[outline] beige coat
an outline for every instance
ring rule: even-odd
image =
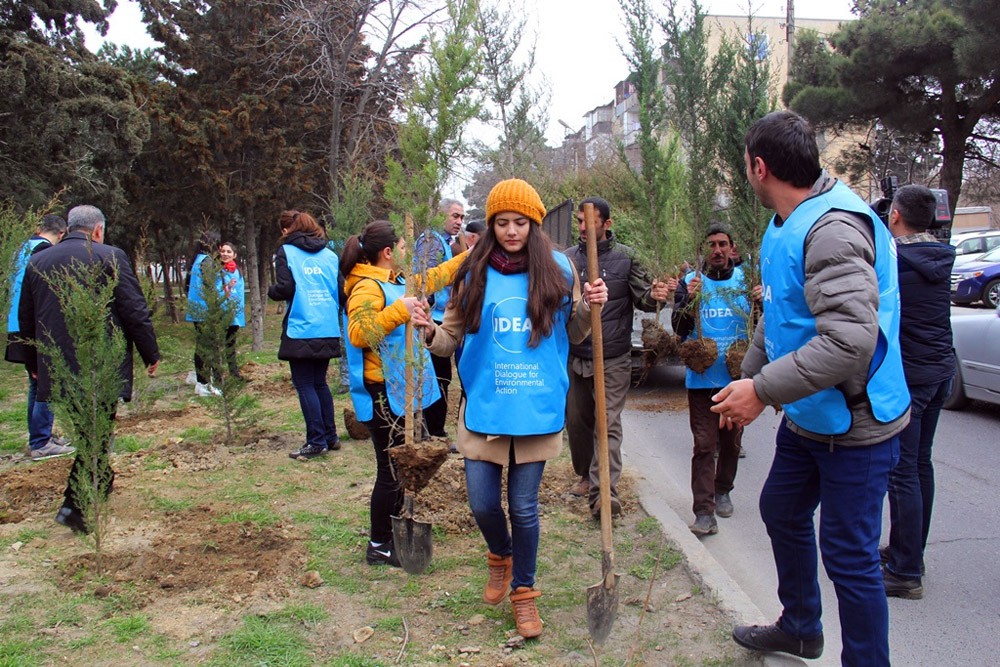
[[[464,396],[459,407],[457,445],[460,452],[465,458],[505,465],[509,462],[512,446],[515,463],[527,463],[548,460],[557,457],[562,447],[562,432],[535,436],[513,436],[501,434],[486,435],[469,431],[465,425],[466,400]],[[435,327],[435,332],[428,348],[432,354],[445,357],[453,354],[465,332],[465,313],[459,308],[449,307],[445,313],[443,322]],[[573,313],[567,324],[567,332],[571,343],[578,344],[588,337],[591,330],[590,307],[582,297],[580,281],[574,266],[572,295],[573,301]]]

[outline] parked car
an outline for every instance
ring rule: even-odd
[[[957,410],[966,406],[972,398],[1000,405],[1000,347],[997,343],[1000,339],[1000,308],[991,313],[952,317],[952,325],[957,365],[956,373],[950,394],[944,405],[946,409]]]
[[[1000,246],[1000,230],[985,230],[987,231],[968,232],[958,233],[951,236],[950,242],[956,249],[956,255],[960,257],[964,255],[974,256],[993,249]]]
[[[951,301],[958,305],[965,305],[980,301],[990,308],[996,308],[1000,300],[1000,247],[995,249],[976,258],[974,262],[960,265],[957,259],[951,274]]]

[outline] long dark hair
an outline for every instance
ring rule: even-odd
[[[565,275],[553,256],[553,247],[548,237],[537,223],[531,222],[525,249],[528,261],[528,283],[527,308],[532,327],[529,342],[529,347],[537,347],[542,338],[551,335],[556,312],[571,293],[571,286],[567,284]],[[456,273],[449,304],[464,309],[466,332],[475,333],[480,328],[487,273],[491,254],[496,249],[502,250],[491,221],[485,232]]]
[[[376,220],[367,224],[360,234],[349,237],[346,242],[340,258],[340,271],[345,278],[350,275],[351,271],[358,262],[375,264],[381,251],[388,247],[392,248],[398,243],[399,239],[390,222],[383,220]]]

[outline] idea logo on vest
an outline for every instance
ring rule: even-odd
[[[520,297],[509,297],[495,304],[491,316],[493,341],[504,351],[513,354],[522,354],[527,348],[532,329],[531,319],[527,315],[527,299]]]

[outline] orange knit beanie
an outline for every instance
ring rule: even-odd
[[[518,179],[509,179],[497,183],[490,192],[486,201],[486,216],[488,223],[492,223],[493,217],[500,212],[511,211],[518,213],[530,219],[539,225],[546,214],[546,210],[536,190],[524,180]]]

